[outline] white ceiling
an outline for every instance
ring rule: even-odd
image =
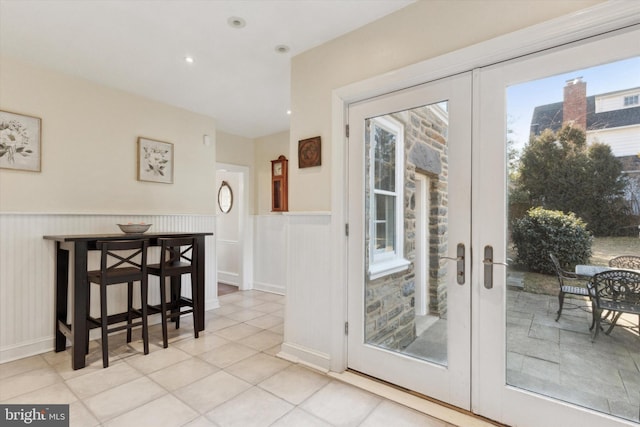
[[[216,118],[219,130],[251,138],[273,134],[289,128],[290,72],[290,57],[355,29],[406,6],[415,0],[0,0],[0,53],[22,59],[96,82]],[[226,23],[230,17],[241,17],[247,22],[244,28],[235,28]],[[283,54],[274,51],[277,45],[288,45],[291,52]],[[192,65],[183,60],[188,54],[196,59]]]

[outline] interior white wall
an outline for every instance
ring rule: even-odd
[[[215,147],[203,145],[203,135],[215,135],[215,120],[211,118],[29,64],[4,56],[0,60],[0,109],[40,117],[42,121],[42,169],[39,173],[0,169],[0,211],[23,212],[126,213],[177,213],[214,214],[213,184],[215,179]],[[174,143],[174,184],[163,184],[137,181],[137,140],[139,136]]]
[[[263,215],[271,213],[271,160],[277,159],[280,155],[284,155],[288,157],[289,145],[289,132],[287,131],[255,139],[255,172],[256,204],[256,214]],[[292,162],[289,158],[289,170]]]

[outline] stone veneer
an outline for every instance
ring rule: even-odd
[[[448,123],[446,111],[437,106],[427,106],[388,115],[404,125],[405,162],[404,167],[404,257],[411,263],[406,270],[373,280],[367,279],[365,302],[366,306],[365,335],[366,342],[386,348],[402,350],[416,339],[415,313],[414,309],[415,297],[416,199],[416,174],[423,174],[429,177],[429,233],[428,284],[430,300],[429,309],[430,314],[445,317],[447,309],[446,277],[448,262],[440,258],[447,255],[448,175],[447,145]],[[368,154],[371,144],[367,126],[365,146]],[[365,203],[366,223],[369,223],[369,196]],[[369,247],[369,230],[366,226],[365,247]],[[369,252],[365,250],[365,265],[369,264]],[[365,172],[369,176],[370,161],[368,157]],[[365,179],[367,195],[369,193],[369,181]]]

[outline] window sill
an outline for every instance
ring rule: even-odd
[[[376,263],[370,266],[368,273],[369,273],[369,280],[374,280],[384,276],[400,272],[408,269],[411,262],[403,258],[396,258],[388,261],[380,262]]]

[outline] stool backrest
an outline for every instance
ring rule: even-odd
[[[182,266],[193,265],[196,259],[196,253],[197,249],[196,238],[189,237],[185,238],[159,238],[158,241],[161,247],[161,255],[160,264],[161,268],[181,265]]]
[[[97,241],[97,248],[101,251],[100,274],[105,279],[111,277],[119,281],[133,281],[140,280],[146,276],[147,254],[149,243],[148,239],[142,239],[138,240],[124,240],[102,241]]]

